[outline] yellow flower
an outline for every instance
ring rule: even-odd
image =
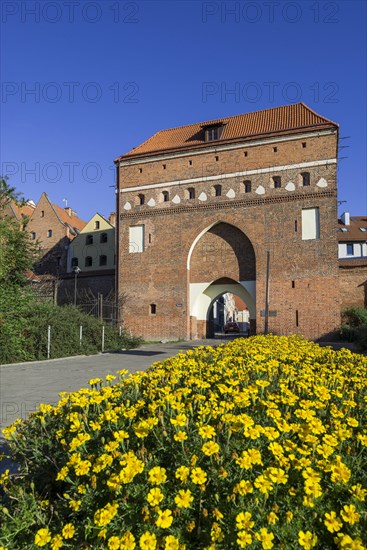
[[[154,467],[150,470],[148,475],[150,483],[160,485],[158,484],[164,483],[167,479],[166,472],[165,468],[162,468],[158,466],[157,466],[155,467]]]
[[[51,534],[48,528],[42,528],[37,531],[37,532],[35,536],[34,542],[36,546],[43,547],[51,541]]]
[[[119,550],[120,548],[120,540],[117,536],[113,536],[109,538],[108,543],[108,548],[111,550]]]
[[[362,502],[364,502],[367,494],[367,490],[363,488],[361,484],[359,483],[357,484],[352,486],[350,493],[358,500]]]
[[[64,538],[65,539],[69,539],[73,538],[75,531],[75,527],[70,523],[69,523],[65,525],[62,530],[62,534]]]
[[[207,475],[200,467],[196,467],[195,469],[194,467],[191,473],[191,479],[194,484],[201,485],[205,484],[207,480]]]
[[[250,530],[254,526],[254,522],[250,519],[253,517],[251,513],[246,511],[247,512],[240,512],[236,517],[236,529],[239,530]]]
[[[305,549],[306,550],[310,550],[316,545],[318,540],[317,536],[309,531],[303,532],[304,531],[299,531],[298,535],[299,535],[298,541],[301,547]]]
[[[286,514],[286,519],[287,523],[290,523],[292,521],[293,517],[293,512],[289,511],[287,511]]]
[[[276,524],[278,522],[279,518],[276,514],[276,513],[272,511],[268,514],[267,519],[269,524]]]
[[[162,500],[163,500],[164,496],[162,492],[159,488],[152,488],[149,492],[147,496],[147,500],[152,507],[159,505]]]
[[[135,539],[133,535],[130,531],[128,531],[121,537],[120,542],[120,550],[134,550],[136,546]]]
[[[252,538],[251,534],[245,531],[239,531],[237,535],[237,544],[238,544],[240,548],[244,548],[252,543]]]
[[[259,532],[255,534],[255,538],[261,542],[262,544],[262,548],[265,550],[270,550],[274,545],[272,541],[273,541],[274,537],[273,533],[269,532],[266,528],[261,528]]]
[[[187,417],[185,414],[181,413],[182,414],[177,415],[175,419],[170,419],[171,424],[175,426],[185,426],[187,421]]]
[[[334,533],[332,532],[337,532],[341,529],[342,525],[342,523],[338,517],[337,519],[336,513],[333,511],[329,513],[325,513],[325,518],[324,523],[327,528],[329,532]]]
[[[180,490],[174,499],[176,504],[179,508],[189,508],[191,503],[194,499],[190,490]]]
[[[207,456],[211,456],[219,452],[219,446],[216,442],[212,441],[210,441],[203,444],[202,449],[203,453]]]
[[[140,548],[143,550],[155,550],[157,546],[157,540],[155,534],[147,531],[140,537],[139,543],[140,541]]]
[[[343,520],[347,523],[353,524],[358,522],[360,518],[360,514],[356,512],[356,507],[352,504],[350,505],[345,505],[342,510],[340,514]]]
[[[206,425],[205,426],[201,426],[198,431],[199,435],[204,439],[210,439],[214,437],[215,437],[216,433],[214,428],[212,426]]]
[[[159,510],[158,511],[158,518],[156,521],[156,525],[164,529],[170,527],[173,521],[172,513],[171,510],[167,509],[163,511]]]
[[[63,546],[63,542],[62,537],[60,534],[53,536],[51,543],[51,549],[54,550],[58,550]]]
[[[189,468],[185,466],[181,466],[176,470],[175,475],[175,477],[184,483],[188,480],[190,472]]]
[[[179,541],[177,538],[172,535],[170,535],[165,538],[165,543],[164,550],[179,550],[180,546]]]
[[[175,440],[180,442],[184,441],[188,439],[187,433],[183,431],[178,431],[174,436],[174,438]]]
[[[250,481],[246,480],[242,480],[234,486],[234,493],[238,493],[242,496],[249,494],[253,492],[253,488]]]

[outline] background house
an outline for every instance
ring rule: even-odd
[[[111,214],[108,220],[97,212],[88,222],[69,245],[67,261],[67,272],[63,275],[58,294],[59,303],[75,303],[83,308],[85,312],[113,321],[116,317],[115,280],[115,214]]]
[[[63,208],[51,202],[46,193],[42,193],[41,197],[34,209],[27,224],[26,228],[30,235],[32,240],[37,240],[41,249],[41,257],[34,269],[36,274],[51,274],[56,276],[60,276],[67,271],[67,261],[69,245],[85,226],[86,222],[80,219],[75,212],[69,207]]]
[[[340,289],[342,304],[342,309],[353,306],[367,307],[367,216],[351,216],[349,212],[344,212],[338,221],[338,246],[339,268]]]

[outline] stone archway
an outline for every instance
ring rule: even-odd
[[[188,262],[190,305],[190,338],[205,338],[210,331],[208,327],[208,311],[212,302],[223,293],[230,292],[242,298],[249,307],[251,332],[255,333],[256,305],[256,265],[254,249],[248,237],[238,228],[228,223],[218,222],[200,233],[194,241],[189,253]]]

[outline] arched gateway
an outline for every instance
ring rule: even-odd
[[[188,256],[189,301],[190,313],[190,335],[192,339],[209,337],[213,337],[213,328],[210,323],[209,312],[214,301],[220,296],[226,293],[231,293],[241,298],[248,308],[250,316],[250,331],[255,334],[256,326],[256,265],[254,249],[250,241],[242,231],[231,224],[222,222],[217,222],[200,232],[190,248]]]
[[[337,235],[335,229],[337,217],[337,199],[336,182],[338,126],[301,103],[157,132],[141,145],[116,159],[117,186],[116,295],[123,300],[121,318],[127,329],[150,340],[199,338],[207,336],[211,303],[224,292],[238,296],[250,317],[252,333],[264,331],[264,311],[266,300],[267,256],[270,260],[269,331],[278,334],[298,332],[315,339],[331,332],[340,324],[340,296],[338,280]]]

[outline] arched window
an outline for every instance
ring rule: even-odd
[[[305,186],[309,186],[310,184],[310,173],[308,172],[304,172],[300,174],[301,178],[301,182],[303,187]]]
[[[100,243],[106,243],[108,241],[108,237],[107,233],[102,233],[100,236]]]
[[[107,256],[105,255],[101,255],[99,258],[99,265],[102,266],[106,266],[107,264]]]
[[[100,222],[99,221],[95,221],[95,229],[100,229]]]
[[[251,181],[249,180],[245,180],[244,183],[244,192],[246,193],[250,193],[251,191]]]
[[[86,238],[86,245],[90,245],[93,244],[93,235],[87,235]]]
[[[145,195],[143,194],[139,194],[137,200],[138,198],[138,205],[144,205],[145,203]]]
[[[73,257],[71,261],[71,267],[77,267],[78,265],[78,259],[77,257]]]
[[[169,200],[169,192],[167,191],[163,191],[162,194],[162,202],[168,202]]]
[[[218,197],[222,195],[222,186],[220,184],[213,186],[213,193],[215,197]]]
[[[85,267],[91,267],[93,263],[93,260],[91,256],[87,256],[85,259]]]
[[[36,239],[36,233],[35,232],[31,232],[31,239],[34,240]]]

